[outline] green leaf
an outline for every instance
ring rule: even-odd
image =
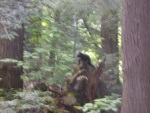
[[[78,106],[74,106],[75,109],[82,110],[83,108],[84,107]]]
[[[2,59],[0,60],[1,62],[10,63],[18,63],[18,60],[9,58],[5,58],[7,59]]]
[[[82,111],[83,109],[83,112],[86,112],[90,109],[87,107],[83,107]]]

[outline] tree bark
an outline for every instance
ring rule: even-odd
[[[149,113],[150,111],[150,106],[149,108],[150,102],[150,52],[150,14],[149,10],[150,6],[150,1],[148,0],[123,0],[123,38],[122,42],[123,52],[123,81],[124,79],[123,88],[123,102],[122,109],[121,113]]]
[[[111,12],[107,14],[104,14],[101,19],[101,36],[103,39],[102,44],[103,52],[107,54],[111,54],[119,52],[118,51],[118,16],[116,12],[114,11]]]
[[[2,80],[0,82],[0,87],[9,89],[14,88],[14,89],[23,88],[23,82],[20,78],[20,75],[23,74],[23,69],[20,67],[14,67],[17,66],[13,63],[8,63],[0,62],[0,78],[2,78]],[[24,29],[20,29],[22,30],[18,30],[18,36],[14,39],[10,40],[8,39],[4,39],[0,38],[0,59],[11,58],[16,59],[20,61],[24,60],[23,59],[23,39]]]
[[[102,48],[103,52],[106,57],[106,61],[107,59],[107,54],[112,55],[113,58],[114,54],[117,54],[115,55],[119,60],[118,49],[118,25],[119,19],[117,11],[107,11],[106,13],[105,11],[101,18],[101,37],[103,38],[102,43]],[[109,91],[107,91],[111,93],[113,92],[117,92],[117,93],[121,92],[121,91],[114,89],[113,88],[114,85],[118,85],[121,86],[119,78],[119,74],[118,65],[119,64],[117,58],[114,60],[114,59],[108,62],[112,62],[110,63],[114,66],[113,68],[108,65],[110,64],[105,64],[105,66],[104,73],[102,77],[105,81],[109,81],[107,83],[107,87]],[[112,70],[113,71],[108,71],[108,70]],[[117,74],[116,72],[117,69]]]

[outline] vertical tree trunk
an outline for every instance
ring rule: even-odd
[[[77,33],[78,35],[77,28],[77,16],[75,14],[73,18],[74,20],[73,19],[74,27],[74,41],[73,54],[74,59],[76,57],[77,47]]]
[[[148,0],[123,0],[123,41],[122,39],[123,47],[123,77],[124,81],[123,86],[123,99],[122,112],[120,113],[150,113],[150,62],[150,14],[149,10],[150,6],[150,1]]]
[[[57,55],[55,51],[56,50],[51,50],[50,53],[50,61],[49,62],[50,66],[51,66],[55,67],[57,60],[56,59]],[[54,24],[56,27],[58,23],[59,25],[60,15],[60,11],[56,10],[56,12],[54,14],[54,20],[55,20]],[[51,48],[54,48],[52,49],[57,48],[57,39],[56,36],[54,40],[52,40],[51,44]]]
[[[118,51],[118,16],[116,12],[114,11],[110,12],[112,13],[105,14],[102,16],[101,21],[102,22],[101,25],[101,35],[104,39],[103,38],[102,44],[103,52],[107,54],[111,54],[119,52]]]
[[[104,73],[102,77],[105,80],[110,82],[107,82],[107,87],[109,91],[107,92],[111,93],[114,92],[119,93],[121,92],[119,88],[119,90],[117,89],[113,89],[112,91],[113,86],[116,85],[120,85],[119,77],[118,62],[119,57],[118,54],[118,21],[119,21],[117,12],[115,11],[108,11],[110,12],[106,12],[102,15],[101,22],[101,37],[103,38],[102,43],[102,49],[105,56],[106,54],[106,59],[107,61],[107,56],[110,56],[111,53],[113,55],[110,57],[114,57],[114,54],[117,58],[110,60],[109,58],[109,63],[110,61],[112,66],[113,64],[113,67],[110,66],[110,64],[105,64],[105,69]],[[110,70],[112,71],[107,71]]]
[[[0,87],[5,88],[9,88],[7,89],[13,88],[17,89],[19,88],[23,88],[23,82],[20,78],[20,76],[23,72],[23,69],[22,68],[14,67],[16,65],[12,63],[6,63],[0,62],[0,78],[2,78],[2,80],[0,82]],[[13,40],[3,39],[0,38],[0,59],[11,58],[19,60],[23,60],[23,36],[24,30],[22,29],[23,30],[18,30],[18,36],[14,39]]]

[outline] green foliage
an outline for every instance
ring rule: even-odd
[[[16,35],[17,37],[17,34],[15,30],[17,29],[17,30],[21,28],[22,28],[23,23],[27,21],[27,20],[31,14],[32,13],[27,10],[30,9],[33,4],[32,4],[30,0],[1,0],[0,3],[0,16],[1,14],[0,25],[1,26],[0,33],[1,37],[0,38],[2,38],[13,39]]]
[[[93,63],[97,65],[102,53],[101,39],[100,32],[100,18],[102,15],[104,13],[112,11],[118,11],[120,2],[120,0],[114,0],[113,2],[109,0],[95,0],[94,2],[90,0],[89,1],[83,0],[62,0],[61,2],[57,0],[1,0],[0,3],[1,9],[0,7],[0,12],[2,16],[0,23],[2,27],[1,32],[1,37],[6,37],[10,39],[17,35],[15,31],[23,27],[24,24],[25,31],[24,35],[25,41],[24,50],[25,48],[24,55],[24,61],[19,61],[7,59],[5,62],[9,61],[18,64],[18,66],[23,66],[24,70],[24,74],[21,78],[25,81],[33,81],[31,80],[50,82],[56,82],[62,84],[64,75],[69,71],[72,64],[74,62],[76,53],[81,51],[87,53],[92,57]]]
[[[17,90],[10,89],[9,91],[8,89],[0,89],[0,99],[11,100],[14,98],[14,94],[17,92]],[[18,91],[19,91],[19,90]]]
[[[54,64],[56,65],[52,65],[48,62],[50,62],[50,56],[49,51],[50,50],[38,47],[37,48],[36,47],[32,53],[25,51],[24,52],[24,61],[19,61],[15,59],[11,59],[9,58],[5,59],[1,59],[0,61],[2,62],[9,63],[15,63],[17,67],[18,66],[22,66],[24,70],[24,74],[21,77],[24,81],[25,82],[33,81],[49,83],[53,83],[53,82],[62,84],[64,82],[63,80],[65,73],[66,73],[71,69],[67,66],[65,65],[70,64],[68,63],[72,64],[72,60],[71,56],[70,58],[66,55],[62,53],[63,54],[59,54],[60,56],[60,58],[64,56],[67,59],[59,59],[59,62],[61,63],[57,63],[58,61]]]
[[[105,63],[105,68],[103,72],[103,75],[100,77],[105,81],[106,85],[107,88],[109,93],[118,93],[120,94],[122,87],[120,83],[121,83],[120,79],[118,78],[122,76],[121,73],[120,67],[121,65],[119,63],[120,58],[119,57],[118,53],[114,53],[116,54],[106,54],[105,56],[106,60]]]
[[[114,94],[110,95],[112,96],[106,96],[105,98],[99,99],[95,99],[93,103],[86,103],[83,107],[79,106],[75,106],[75,108],[84,111],[82,112],[91,113],[100,113],[102,110],[109,111],[111,110],[116,112],[121,104],[121,100],[122,100],[120,97],[120,95]]]
[[[97,0],[93,1],[89,0],[60,0],[62,1],[56,0],[0,0],[0,16],[1,14],[0,27],[1,27],[0,32],[1,38],[6,38],[11,39],[17,36],[16,30],[20,29],[24,26],[25,30],[24,37],[25,38],[24,45],[24,61],[18,61],[15,59],[4,59],[0,61],[10,63],[18,64],[15,66],[22,66],[24,72],[21,78],[25,81],[23,82],[29,86],[28,82],[33,82],[56,83],[63,84],[63,79],[65,74],[70,71],[71,66],[75,60],[75,54],[81,51],[90,55],[92,59],[94,64],[98,64],[97,60],[101,60],[102,52],[102,38],[100,35],[100,17],[105,13],[112,11],[120,11],[120,0],[100,0],[102,1]],[[36,109],[51,110],[56,112],[60,112],[56,107],[56,101],[50,97],[50,92],[29,91],[19,92],[18,94],[10,93],[4,91],[0,91],[0,96],[5,96],[5,99],[10,99],[15,98],[14,100],[8,101],[0,100],[0,112],[15,112],[20,110],[22,111],[29,109]],[[90,113],[98,113],[102,110],[116,110],[116,105],[120,103],[121,98],[114,98],[114,94],[113,96],[95,100],[94,103],[89,103],[82,107],[77,107],[77,108]],[[108,55],[106,65],[108,70],[106,70],[105,74],[112,78],[116,79],[118,71],[114,64],[119,60],[117,55]],[[113,81],[109,81],[109,83],[113,83]],[[109,18],[110,20],[113,18]]]
[[[30,80],[35,80],[47,82],[53,82],[62,83],[63,81],[64,74],[69,71],[70,68],[67,66],[66,65],[72,62],[72,58],[68,56],[63,53],[57,54],[57,51],[55,55],[56,57],[57,55],[57,59],[54,58],[55,61],[52,64],[50,57],[51,59],[50,49],[49,49],[46,47],[38,47],[34,49],[32,53],[30,53],[26,51],[24,53],[24,60],[25,58],[23,65],[24,63],[23,67],[25,71],[25,75],[21,77],[25,79],[27,77],[29,77]]]
[[[119,69],[118,71],[118,66],[119,58],[118,53],[114,53],[116,54],[109,54],[105,55],[106,60],[105,65],[106,71],[103,73],[107,75],[106,76],[108,75],[114,77],[112,76],[117,77],[118,77]]]
[[[76,53],[81,51],[86,53],[90,55],[94,61],[93,63],[97,65],[102,53],[101,39],[100,32],[100,18],[104,12],[109,12],[107,11],[115,10],[115,11],[119,9],[119,0],[114,0],[113,2],[108,0],[102,1],[97,0],[93,2],[94,1],[79,0],[75,1],[71,0],[62,0],[61,2],[57,0],[1,0],[0,3],[1,8],[0,9],[2,17],[2,21],[0,21],[2,28],[1,36],[5,35],[8,39],[16,36],[15,30],[22,28],[22,24],[24,24],[25,31],[24,35],[25,41],[24,50],[25,48],[24,55],[24,61],[19,61],[7,59],[5,62],[9,61],[18,64],[18,66],[23,66],[24,74],[21,78],[25,81],[34,81],[55,82],[63,84],[63,78],[66,72],[70,71],[73,61],[74,63]],[[114,70],[116,74],[118,72],[113,68],[109,68],[108,72]]]
[[[56,113],[58,113],[64,111],[64,113],[67,113],[67,111],[62,110],[58,109],[56,105],[57,105],[57,100],[53,99],[51,96],[51,92],[46,91],[48,92],[35,91],[37,90],[33,91],[27,91],[25,90],[21,92],[19,91],[14,91],[14,93],[11,93],[11,96],[14,97],[10,100],[3,100],[3,97],[0,101],[0,112],[5,113],[3,112],[10,113],[15,113],[20,112],[22,113],[28,110],[32,111],[33,110],[37,112],[42,111],[44,112],[49,111]],[[3,91],[4,93],[6,92],[4,91]]]
[[[88,9],[92,10],[85,1],[78,1],[76,2],[64,0],[61,3],[56,1],[49,1],[45,0],[41,1],[37,0],[32,3],[37,5],[34,12],[36,15],[32,16],[31,21],[30,23],[25,26],[27,26],[27,30],[30,34],[30,37],[26,35],[25,37],[27,41],[25,42],[27,43],[25,49],[28,50],[24,52],[24,61],[23,66],[25,70],[25,76],[21,76],[25,80],[38,80],[42,81],[42,80],[50,82],[56,82],[62,84],[64,75],[69,71],[72,64],[74,60],[73,56],[77,51],[81,51],[86,50],[84,51],[94,52],[94,47],[92,51],[89,45],[93,45],[94,44],[96,39],[94,35],[93,34],[94,39],[90,39],[90,37],[87,28],[85,28],[84,23],[80,23],[78,20],[81,18],[82,21],[82,13],[83,9],[86,14],[88,14],[89,13],[84,10]],[[75,34],[77,27],[76,29],[74,25],[71,24],[74,24],[74,19],[75,13],[71,11],[72,7],[76,13],[77,21],[76,25],[77,24],[78,29],[77,31],[77,35]],[[95,23],[90,24],[97,30],[98,26],[96,27]],[[87,7],[82,7],[85,2]],[[78,5],[79,3],[83,4],[79,6]],[[74,45],[76,41],[77,45]],[[79,32],[82,31],[84,32]]]

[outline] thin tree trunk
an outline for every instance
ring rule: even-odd
[[[55,67],[57,60],[56,59],[57,55],[55,51],[53,50],[51,50],[50,53],[50,58],[49,65]],[[56,10],[55,14],[54,12],[54,17],[55,23],[53,23],[57,26],[58,23],[59,25],[60,15],[60,11]],[[52,40],[51,44],[51,48],[57,48],[57,37],[56,40]]]
[[[18,67],[13,67],[16,65],[13,63],[6,63],[0,62],[0,78],[2,78],[2,80],[0,82],[0,87],[5,88],[9,88],[7,89],[13,88],[17,89],[19,88],[23,88],[23,82],[20,78],[20,76],[23,72],[23,69]],[[18,36],[14,39],[13,40],[3,39],[0,38],[0,59],[11,58],[16,59],[22,61],[23,59],[23,39],[24,29],[20,29],[22,30],[18,30]]]
[[[77,28],[77,18],[75,14],[73,19],[74,19],[73,23],[74,21],[74,41],[73,54],[74,59],[76,57],[77,47],[77,33],[78,35]]]
[[[124,79],[123,88],[123,102],[122,109],[121,113],[150,113],[150,106],[149,108],[150,102],[150,14],[149,10],[150,6],[150,1],[148,0],[123,0],[123,38],[122,42],[123,50],[123,81]]]

